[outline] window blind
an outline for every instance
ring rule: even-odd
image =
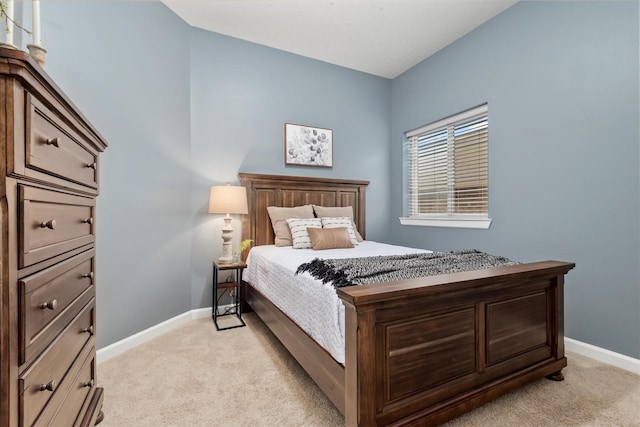
[[[404,162],[407,187],[408,213],[410,217],[428,216],[433,217],[477,216],[488,217],[488,110],[486,104],[406,133],[404,152]]]

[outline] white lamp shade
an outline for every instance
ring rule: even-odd
[[[210,192],[208,212],[216,214],[247,214],[248,212],[247,195],[245,187],[239,186],[232,186],[229,184],[222,186],[213,186],[210,188]]]

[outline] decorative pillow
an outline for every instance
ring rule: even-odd
[[[358,231],[354,221],[353,220],[354,215],[352,206],[338,207],[326,207],[315,205],[312,206],[316,216],[320,218],[325,217],[348,217],[352,219],[352,228],[356,236],[358,242],[362,242],[364,240]]]
[[[348,217],[322,217],[320,219],[322,224],[322,228],[338,228],[342,227],[346,228],[349,235],[351,241],[353,245],[357,245],[358,243],[352,224],[353,224],[352,219]]]
[[[312,248],[312,242],[306,228],[321,228],[322,224],[321,220],[317,218],[289,218],[285,220],[288,223],[292,237],[294,249],[308,249]]]
[[[342,248],[354,248],[346,228],[342,227],[337,228],[307,228],[308,233],[314,250],[320,250]]]
[[[288,218],[315,218],[313,211],[312,205],[302,205],[304,206],[290,207],[279,207],[271,206],[267,207],[268,213],[271,221],[275,236],[275,245],[280,247],[283,246],[292,246],[292,238],[290,230],[286,220]]]

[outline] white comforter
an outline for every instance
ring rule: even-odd
[[[370,241],[364,241],[352,249],[337,249],[318,251],[310,249],[294,249],[290,247],[278,247],[271,245],[252,247],[247,260],[247,269],[244,270],[243,279],[249,282],[289,317],[319,344],[329,352],[337,362],[344,364],[345,354],[344,307],[335,290],[330,284],[323,284],[306,273],[294,275],[299,265],[317,258],[329,259],[362,257],[382,255],[401,255],[410,253],[431,252],[424,250],[391,245]]]

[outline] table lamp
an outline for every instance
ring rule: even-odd
[[[218,260],[221,263],[232,263],[233,258],[232,253],[232,246],[231,242],[233,233],[233,229],[231,223],[231,214],[248,214],[247,194],[245,187],[239,186],[232,186],[228,183],[223,186],[211,186],[210,192],[208,212],[215,214],[225,214],[224,221],[225,223],[222,229],[223,248],[222,255]]]

